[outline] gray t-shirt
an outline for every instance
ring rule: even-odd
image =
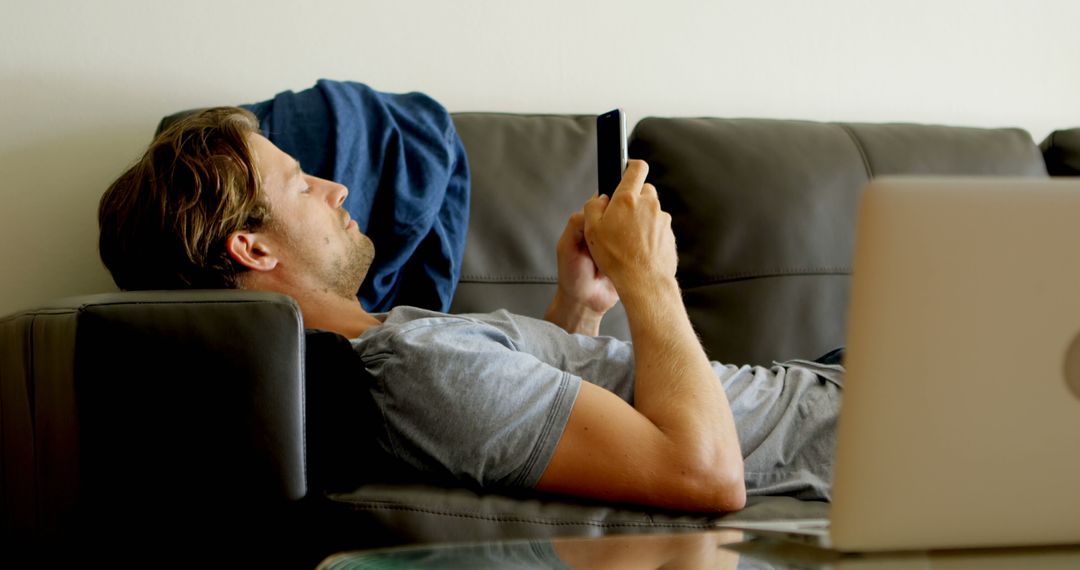
[[[382,416],[379,446],[414,471],[478,486],[526,488],[535,486],[546,467],[561,436],[583,379],[612,391],[627,402],[633,404],[634,368],[632,345],[618,339],[569,334],[554,324],[501,311],[488,314],[450,315],[403,306],[379,317],[385,321],[352,341],[372,378],[372,394]],[[712,364],[730,400],[745,460],[747,487],[749,494],[789,494],[804,498],[828,498],[841,368],[797,362],[766,368]]]

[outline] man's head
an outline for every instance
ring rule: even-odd
[[[219,107],[179,120],[157,136],[140,160],[116,180],[102,197],[99,207],[99,253],[120,289],[236,288],[238,275],[246,270],[227,253],[226,242],[230,233],[240,228],[261,229],[271,216],[248,137],[258,132],[258,121],[247,111]]]
[[[372,245],[340,207],[348,191],[341,185],[301,173],[298,163],[259,134],[256,117],[239,108],[215,108],[177,121],[155,139],[143,157],[110,186],[100,201],[99,213],[100,233],[99,248],[102,259],[121,289],[236,288],[269,289],[295,295],[314,292],[354,298],[373,256]]]

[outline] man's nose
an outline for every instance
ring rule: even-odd
[[[346,186],[342,184],[334,182],[331,182],[332,186],[334,189],[334,207],[337,208],[342,206],[348,194],[348,190]]]
[[[348,194],[348,187],[330,180],[319,179],[320,184],[323,186],[328,202],[334,209],[342,206]]]

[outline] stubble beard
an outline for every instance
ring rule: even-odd
[[[374,255],[374,246],[370,239],[364,234],[357,234],[359,236],[348,250],[346,257],[338,267],[329,282],[331,291],[341,297],[354,299],[358,296],[359,289],[373,261]]]

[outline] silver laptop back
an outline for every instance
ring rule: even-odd
[[[1080,541],[1080,180],[881,178],[870,183],[861,201],[849,316],[844,404],[840,420],[831,519],[831,537],[834,548],[850,551],[1048,544]]]

